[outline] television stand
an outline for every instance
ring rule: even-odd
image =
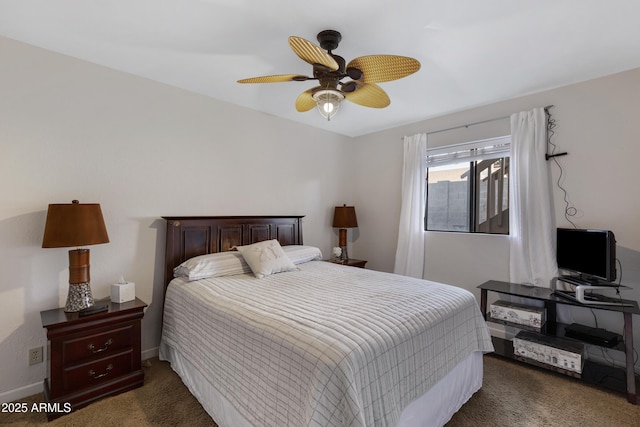
[[[619,298],[614,298],[599,294],[585,293],[585,291],[598,290],[607,290],[612,288],[609,286],[604,286],[578,285],[575,291],[570,291],[556,290],[553,292],[555,295],[585,304],[598,305],[623,306],[624,307],[633,307],[634,305]]]
[[[622,314],[623,320],[623,339],[618,341],[615,346],[609,347],[608,343],[605,347],[624,353],[625,357],[625,367],[615,367],[592,360],[586,360],[581,376],[581,380],[590,383],[609,388],[626,394],[629,403],[640,405],[640,397],[636,390],[640,389],[640,377],[636,377],[634,370],[633,321],[632,315],[640,315],[640,308],[636,301],[626,300],[618,301],[617,305],[598,305],[591,302],[583,303],[556,295],[554,279],[552,283],[552,289],[498,281],[490,280],[478,286],[481,292],[480,308],[486,321],[493,322],[488,315],[488,292],[542,301],[546,310],[547,318],[544,326],[540,333],[547,336],[566,338],[565,329],[570,325],[565,325],[557,321],[556,304],[572,306],[583,306],[596,310]],[[492,340],[494,344],[496,354],[514,359],[514,353],[513,342],[509,339],[493,336]],[[512,327],[522,329],[522,325],[511,324]],[[620,304],[620,302],[631,304],[629,306]]]

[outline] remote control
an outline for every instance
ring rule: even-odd
[[[102,304],[100,305],[96,305],[83,309],[78,312],[78,315],[81,317],[108,311],[108,304]]]

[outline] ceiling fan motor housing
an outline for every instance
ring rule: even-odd
[[[335,60],[339,66],[338,70],[331,72],[314,68],[314,77],[321,79],[324,77],[326,78],[330,76],[338,80],[347,76],[354,80],[357,80],[361,78],[363,74],[361,70],[354,68],[345,69],[346,65],[346,62],[344,58],[338,55],[333,54],[331,51],[337,48],[341,39],[341,35],[338,31],[332,30],[324,30],[317,35],[317,38],[322,48],[328,51],[328,52]],[[350,92],[356,89],[355,84],[349,86],[347,91]]]
[[[331,51],[337,48],[341,40],[341,35],[338,31],[332,30],[325,30],[318,33],[317,37],[318,43],[319,41],[321,47],[326,50]]]

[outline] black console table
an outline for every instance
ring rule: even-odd
[[[625,369],[618,368],[587,360],[581,376],[582,380],[595,384],[601,385],[620,392],[626,392],[628,402],[635,404],[640,404],[640,398],[637,394],[636,382],[637,378],[634,371],[634,357],[632,315],[640,315],[640,310],[637,301],[623,300],[628,306],[600,305],[585,304],[554,295],[552,289],[517,284],[491,280],[477,286],[481,291],[481,310],[485,319],[489,321],[487,313],[487,296],[489,291],[509,295],[542,301],[547,313],[547,321],[540,333],[565,338],[564,331],[567,325],[557,322],[556,315],[556,305],[561,304],[622,313],[624,321],[624,341],[611,348],[624,352],[626,359]],[[514,357],[513,345],[511,341],[496,337],[492,337],[497,354],[510,358]],[[518,328],[518,324],[508,325]]]

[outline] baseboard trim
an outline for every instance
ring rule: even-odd
[[[35,383],[4,392],[0,393],[0,403],[6,403],[16,401],[23,398],[37,394],[43,392],[43,380]]]
[[[159,347],[156,347],[142,351],[141,356],[142,361],[149,359],[160,356],[159,355]]]

